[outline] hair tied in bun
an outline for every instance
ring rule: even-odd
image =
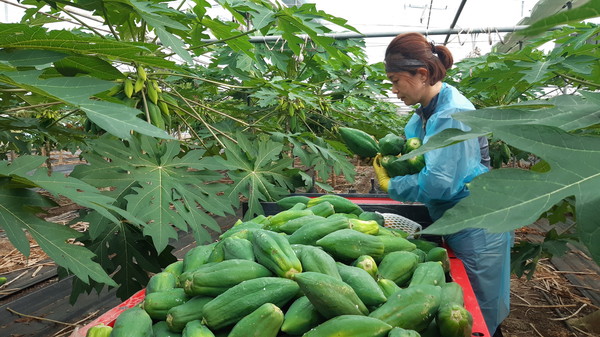
[[[431,50],[433,54],[437,54],[435,43],[432,41],[430,42],[429,43],[431,47]]]

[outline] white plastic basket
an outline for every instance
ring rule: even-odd
[[[422,226],[416,222],[405,217],[397,214],[391,213],[380,213],[384,218],[384,227],[401,230],[409,234],[407,238],[413,238],[416,233],[422,231]]]

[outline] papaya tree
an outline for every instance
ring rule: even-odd
[[[228,14],[220,15],[209,1],[181,1],[174,7],[170,1],[24,1],[20,3],[29,6],[18,24],[0,24],[0,203],[1,225],[13,245],[24,255],[29,255],[27,232],[60,267],[61,275],[74,275],[73,301],[82,292],[99,291],[106,286],[118,286],[117,296],[125,298],[145,285],[149,275],[174,260],[172,243],[183,232],[191,231],[199,245],[212,239],[210,233],[220,231],[216,217],[235,213],[243,199],[248,203],[247,218],[262,212],[260,201],[272,201],[295,190],[317,185],[327,190],[327,177],[332,171],[351,180],[355,172],[335,131],[339,125],[367,122],[382,130],[401,126],[394,107],[375,98],[386,90],[381,64],[368,65],[361,41],[338,41],[324,35],[328,30],[325,21],[356,32],[346,21],[318,10],[313,3],[289,8],[277,2],[222,0],[216,4]],[[85,208],[76,220],[90,224],[84,232],[46,221],[40,215],[62,196]],[[79,151],[86,164],[76,166],[68,176],[53,174],[39,148]],[[65,17],[78,24],[68,29],[55,27]],[[273,37],[272,42],[257,42],[263,37]],[[36,192],[41,189],[51,198]]]

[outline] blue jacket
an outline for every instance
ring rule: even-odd
[[[487,167],[481,164],[480,142],[476,138],[425,153],[426,167],[417,174],[393,177],[390,181],[388,188],[388,193],[393,200],[420,202],[426,205],[433,220],[440,218],[446,210],[452,207],[470,193],[465,185],[478,175],[488,171]],[[439,94],[424,110],[432,106],[429,113],[415,113],[405,127],[405,138],[419,137],[424,145],[430,137],[445,129],[454,128],[466,131],[470,129],[467,125],[452,118],[453,113],[466,110],[474,110],[473,104],[453,86],[443,83]]]

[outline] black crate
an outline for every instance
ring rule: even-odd
[[[432,221],[428,213],[427,209],[423,204],[409,203],[398,203],[390,199],[387,194],[336,194],[349,199],[358,204],[365,211],[376,211],[382,213],[392,213],[400,215],[412,220],[420,224],[424,227],[430,225]],[[283,210],[274,202],[260,202],[266,215],[273,215]],[[290,194],[290,196],[301,195],[311,197],[317,197],[324,194],[312,193],[305,193],[301,194]],[[242,210],[245,215],[248,209],[247,203],[243,203]],[[360,202],[366,199],[370,201],[367,203]]]
[[[336,194],[349,199],[359,205],[365,211],[375,211],[381,213],[391,213],[400,215],[418,223],[424,228],[430,225],[432,221],[425,205],[417,203],[399,203],[389,198],[388,194],[366,194],[348,193],[346,194]],[[274,202],[261,202],[265,215],[273,215],[283,210]],[[440,236],[432,235],[423,235],[422,238],[440,244],[442,241]],[[323,195],[318,193],[299,193],[297,194],[290,194],[290,196],[298,195],[302,195],[310,197],[317,197]],[[248,209],[247,203],[242,204],[242,210],[244,215]]]

